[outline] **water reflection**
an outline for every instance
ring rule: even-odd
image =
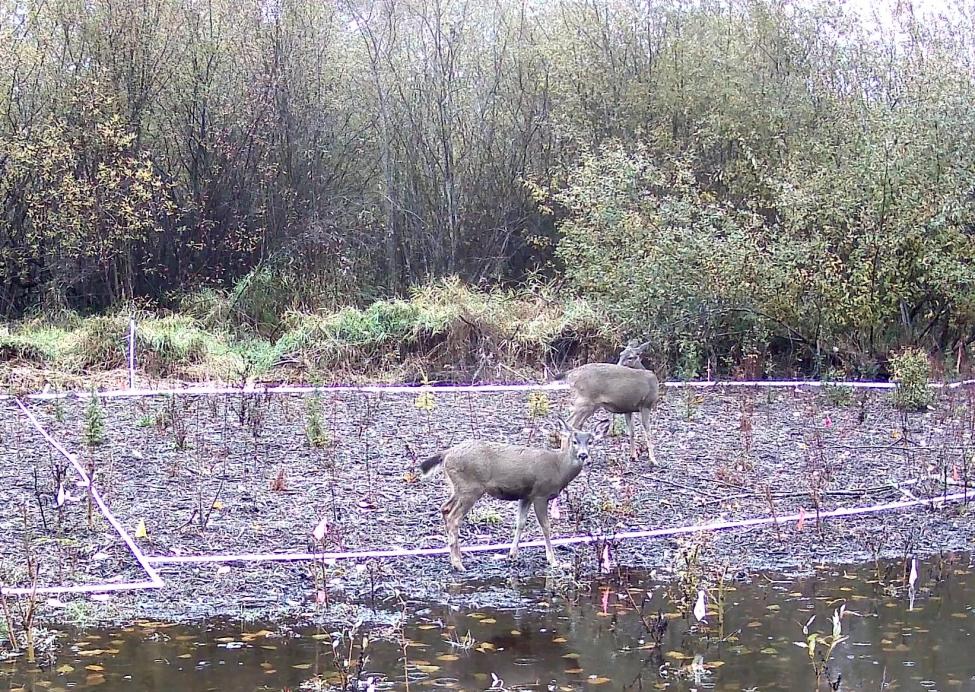
[[[727,586],[724,613],[718,613],[712,597],[705,623],[679,613],[666,587],[639,573],[566,598],[561,584],[542,579],[507,583],[526,606],[459,611],[446,604],[407,604],[409,616],[398,641],[364,629],[352,637],[326,631],[300,630],[283,635],[275,628],[221,626],[209,629],[190,629],[149,622],[107,631],[68,633],[72,639],[51,669],[40,670],[17,661],[0,664],[0,690],[239,690],[296,689],[303,684],[335,685],[342,670],[361,671],[361,681],[371,677],[375,689],[432,688],[495,689],[774,690],[815,689],[815,674],[808,655],[808,635],[830,635],[833,613],[845,605],[841,623],[843,637],[827,664],[827,677],[847,690],[914,689],[975,689],[975,613],[975,577],[966,556],[920,563],[912,609],[900,566],[834,569],[797,579],[760,577]],[[500,585],[466,584],[458,588],[469,591]]]

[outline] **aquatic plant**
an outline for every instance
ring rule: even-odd
[[[794,642],[798,646],[806,649],[810,664],[815,676],[815,689],[819,689],[824,679],[832,690],[838,690],[841,677],[840,673],[835,680],[830,679],[829,668],[829,663],[837,646],[849,638],[842,634],[842,618],[846,611],[846,604],[834,610],[831,621],[832,625],[830,634],[826,635],[815,632],[810,632],[809,629],[815,619],[815,614],[802,627],[802,631],[806,638],[804,642]]]

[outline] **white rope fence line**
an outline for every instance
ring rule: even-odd
[[[69,461],[104,517],[124,541],[133,556],[151,580],[145,581],[51,587],[30,587],[0,588],[0,595],[15,595],[88,593],[163,587],[165,583],[151,565],[141,550],[108,507],[95,487],[86,470],[78,463],[77,458],[49,434],[23,402],[17,398],[16,403],[34,427],[45,439],[52,446]]]
[[[347,560],[445,555],[449,552],[447,547],[433,548],[396,548],[335,552],[254,553],[197,555],[149,556],[148,561],[153,564],[188,564],[238,562],[287,562],[321,560]],[[628,531],[603,535],[578,535],[552,539],[552,545],[564,546],[586,544],[602,541],[661,538],[693,533],[750,528],[772,524],[785,524],[805,518],[812,519],[814,515],[797,513],[783,516],[768,516],[729,521],[722,520],[706,523],[658,529]],[[896,501],[868,506],[841,508],[819,513],[819,518],[844,518],[897,510],[922,505],[937,506],[956,501],[975,499],[975,488],[969,491],[918,499]],[[461,547],[462,551],[471,553],[505,551],[510,549],[511,543],[492,543]],[[543,547],[545,541],[538,539],[521,543],[521,547]]]
[[[191,385],[171,387],[94,391],[41,392],[27,395],[28,399],[41,401],[73,398],[86,399],[94,396],[102,399],[171,396],[207,396],[211,395],[344,393],[349,392],[372,394],[396,394],[429,391],[440,393],[490,393],[556,390],[568,390],[568,385],[561,382],[544,383],[465,385],[280,385],[248,385],[243,387],[220,385]],[[807,380],[769,381],[667,381],[664,386],[674,388],[809,388],[836,387],[871,390],[891,390],[897,387],[896,383],[886,382],[861,382],[855,381],[827,382]],[[937,389],[954,389],[975,385],[975,379],[949,383],[930,383],[929,387]],[[12,398],[8,394],[0,398]]]
[[[53,400],[73,397],[80,398],[130,398],[184,395],[261,394],[288,393],[302,394],[321,392],[406,393],[428,390],[459,393],[481,393],[549,390],[563,390],[568,388],[567,384],[559,382],[537,383],[465,385],[320,385],[263,385],[249,384],[245,386],[207,385],[185,385],[156,388],[136,388],[136,318],[130,315],[127,343],[128,390],[117,390],[49,392],[46,387],[44,392],[28,394],[25,398],[37,400]],[[828,382],[807,380],[697,381],[665,381],[664,386],[674,388],[818,388],[830,386],[858,389],[896,389],[897,383],[877,381],[842,381]],[[931,388],[954,389],[975,384],[975,378],[951,383],[928,383]],[[0,395],[0,400],[16,398],[10,395]]]

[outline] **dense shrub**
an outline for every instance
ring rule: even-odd
[[[907,349],[893,356],[892,361],[893,378],[897,385],[894,394],[894,400],[897,407],[907,411],[917,411],[924,410],[932,402],[932,394],[929,385],[931,370],[929,358],[923,351],[916,349]]]

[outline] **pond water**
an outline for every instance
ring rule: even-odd
[[[746,581],[729,581],[720,612],[715,593],[708,600],[707,625],[679,612],[675,590],[641,573],[567,595],[541,578],[528,582],[497,584],[465,583],[459,590],[513,590],[535,605],[508,609],[458,610],[444,604],[407,604],[405,624],[392,640],[381,637],[383,628],[359,631],[354,637],[326,631],[223,623],[202,629],[143,622],[126,628],[65,632],[60,653],[51,668],[41,669],[16,660],[0,664],[0,690],[272,690],[323,689],[340,682],[347,657],[353,677],[360,670],[363,690],[371,676],[375,690],[410,688],[500,689],[765,690],[817,689],[816,666],[828,649],[828,639],[814,639],[815,657],[810,661],[809,635],[831,636],[837,611],[842,635],[825,665],[818,686],[825,690],[839,678],[839,690],[975,690],[975,577],[970,556],[954,555],[919,562],[913,602],[905,586],[909,562],[818,570],[813,576],[754,575]],[[362,658],[362,634],[370,637]],[[335,655],[332,638],[341,638]]]

